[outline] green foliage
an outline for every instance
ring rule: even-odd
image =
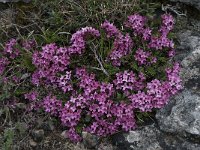
[[[147,112],[149,113],[145,112],[138,112],[134,115],[136,115],[137,121],[138,124],[142,124],[146,122],[148,121],[146,120],[150,120],[153,121],[154,112]]]
[[[3,137],[4,137],[3,148],[3,150],[12,150],[13,141],[14,135],[14,130],[10,128],[6,128],[8,129],[5,129]]]
[[[6,84],[3,84],[2,87],[1,91],[2,91],[0,94],[0,101],[2,101],[9,98],[11,95],[9,91],[10,88],[11,87]]]
[[[28,71],[32,72],[35,70],[35,66],[32,64],[32,54],[30,53],[26,53],[28,52],[21,51],[23,57],[20,57],[18,60],[19,65],[20,63],[20,68],[25,69],[29,70]]]
[[[154,77],[156,74],[156,68],[149,66],[151,67],[147,67],[145,74],[146,72],[146,75]]]
[[[120,0],[114,0],[110,1],[106,0],[82,0],[78,1],[74,0],[59,0],[61,1],[53,0],[34,0],[27,4],[25,3],[14,3],[10,5],[17,12],[15,16],[15,25],[13,25],[8,28],[0,28],[0,38],[6,41],[11,37],[19,36],[23,37],[33,31],[32,37],[39,39],[38,43],[42,44],[45,42],[54,42],[61,43],[69,41],[70,35],[69,33],[73,33],[77,29],[86,26],[90,26],[97,27],[106,19],[114,23],[121,28],[123,26],[122,24],[127,16],[133,14],[134,12],[138,12],[144,15],[151,17],[155,14],[155,10],[161,6],[161,4],[152,0],[128,0],[124,1]]]

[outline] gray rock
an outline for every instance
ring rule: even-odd
[[[137,150],[142,150],[146,149],[147,150],[162,150],[162,148],[159,143],[157,139],[157,136],[160,134],[158,130],[152,126],[147,126],[141,129],[142,130],[130,131],[129,133],[126,137],[126,139],[128,142],[129,143],[133,143],[130,146],[130,148]]]
[[[89,150],[87,149],[86,149],[83,143],[77,143],[76,145],[72,145],[70,148],[70,150]]]
[[[181,75],[185,88],[196,90],[196,92],[200,92],[200,35],[196,35],[190,31],[184,31],[178,34],[178,39],[180,44],[177,49],[177,55],[175,59],[181,62],[182,67],[181,71]]]
[[[169,108],[164,108],[159,111],[158,112],[156,116],[161,130],[165,131],[166,132],[177,133],[181,136],[187,136],[187,134],[195,135],[200,137],[200,95],[195,93],[190,90],[185,89],[185,90],[175,97],[172,101],[176,101],[172,105],[172,103],[167,106]]]
[[[66,138],[67,138],[67,130],[65,130],[61,133],[61,137]]]
[[[43,129],[45,131],[53,131],[55,127],[54,126],[53,122],[51,121],[44,121],[46,122],[42,122],[39,126],[39,128]]]
[[[83,142],[84,146],[87,148],[92,149],[90,148],[95,148],[97,146],[98,142],[98,137],[87,132],[82,132]]]
[[[117,144],[118,150],[200,150],[200,144],[187,141],[185,139],[178,137],[173,134],[165,133],[161,131],[153,124],[147,126],[141,127],[138,129],[134,131],[130,131],[129,133],[123,134],[122,133],[114,136],[113,141],[113,142],[116,146]]]
[[[35,141],[34,142],[32,138],[31,140],[30,138],[29,143],[31,147],[36,147],[38,145]]]
[[[183,3],[194,6],[195,7],[200,10],[200,1],[198,0],[171,0],[169,1],[175,2],[179,2]]]
[[[44,138],[44,130],[40,129],[41,130],[35,130],[32,132],[32,136],[33,140],[37,142],[41,142]]]
[[[115,150],[117,148],[112,145],[113,144],[107,143],[100,143],[100,145],[97,145],[99,146],[95,149],[100,150]]]
[[[0,4],[2,1],[3,3],[12,2],[17,2],[22,1],[28,3],[32,0],[0,0]]]

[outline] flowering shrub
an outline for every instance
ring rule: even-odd
[[[30,109],[42,109],[46,112],[60,119],[61,123],[69,129],[67,135],[74,142],[82,140],[80,134],[83,130],[99,136],[107,136],[121,130],[128,131],[136,128],[135,111],[145,112],[164,107],[168,102],[171,96],[175,95],[178,91],[182,89],[181,80],[179,76],[180,67],[178,63],[171,61],[174,54],[174,45],[172,40],[168,37],[174,25],[174,20],[172,16],[168,14],[162,15],[162,20],[160,28],[149,27],[148,19],[138,14],[130,15],[125,23],[128,33],[124,33],[111,23],[106,20],[101,26],[101,31],[90,27],[82,28],[72,35],[71,41],[71,45],[67,47],[60,47],[53,42],[42,47],[42,50],[35,50],[32,56],[32,62],[35,67],[34,71],[31,76],[32,88],[30,92],[25,94],[25,98],[30,102]],[[1,59],[0,72],[3,73],[10,59],[15,59],[20,53],[18,49],[12,50],[17,41],[12,39],[6,46],[4,52],[5,53]],[[29,51],[31,42],[27,42],[22,45]]]

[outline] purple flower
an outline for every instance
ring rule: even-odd
[[[5,57],[1,58],[0,59],[0,75],[2,75],[6,68],[9,63],[9,60]]]
[[[76,132],[75,128],[70,128],[66,133],[66,135],[70,140],[74,142],[78,142],[82,140],[81,136]]]
[[[61,76],[58,80],[59,87],[65,92],[73,90],[71,83],[71,71],[66,71],[66,74]]]
[[[160,30],[163,35],[169,34],[167,33],[172,30],[175,22],[173,16],[169,14],[164,14],[160,17],[162,18],[162,23],[161,30]]]
[[[24,41],[23,41],[22,45],[24,49],[29,50],[30,50],[36,46],[36,41],[34,40],[26,40]]]
[[[142,32],[142,38],[145,40],[149,40],[151,36],[152,30],[148,27],[146,28],[144,28]]]
[[[138,14],[133,14],[135,15],[128,16],[128,21],[125,23],[126,27],[132,28],[136,34],[139,34],[143,32],[144,27],[146,20],[146,18]]]
[[[118,37],[117,36],[114,42],[114,48],[112,50],[110,56],[109,54],[110,59],[113,63],[113,65],[118,66],[120,66],[120,59],[124,56],[128,55],[131,51],[133,47],[133,42],[129,34],[124,35],[126,36],[120,34]]]
[[[7,55],[8,58],[13,59],[15,58],[19,55],[19,51],[16,47],[17,43],[17,40],[16,39],[12,39],[8,41],[5,46],[4,50],[4,54]]]
[[[148,46],[150,47],[148,48],[155,48],[157,50],[161,50],[166,47],[167,48],[172,48],[173,49],[174,48],[174,44],[172,40],[169,39],[165,36],[161,36],[160,38],[156,37],[152,37],[150,42]]]
[[[47,112],[51,114],[52,115],[57,116],[59,115],[62,108],[62,101],[59,100],[54,96],[49,95],[47,96],[43,99],[43,105],[45,112]]]
[[[175,50],[173,49],[169,51],[168,54],[169,57],[174,57],[175,55]]]
[[[120,34],[121,36],[121,32],[115,27],[117,26],[115,26],[111,23],[107,21],[105,21],[101,26],[101,28],[105,29],[106,33],[108,38],[115,37],[115,38],[119,36]]]
[[[39,85],[41,82],[42,81],[46,83],[53,84],[55,85],[60,83],[56,82],[58,81],[58,77],[56,75],[60,72],[64,71],[67,67],[69,64],[70,57],[67,51],[68,49],[64,47],[60,47],[60,48],[53,43],[54,44],[49,44],[43,47],[41,52],[37,52],[37,50],[33,55],[33,63],[37,68],[32,77],[33,84]]]
[[[37,97],[38,97],[38,93],[36,91],[32,91],[28,93],[27,93],[24,95],[26,100],[27,99],[30,101],[36,101]]]
[[[142,90],[144,87],[144,82],[146,79],[141,72],[138,77],[131,71],[130,72],[126,70],[127,71],[121,72],[116,74],[116,79],[113,81],[115,85],[117,90],[122,90],[126,95],[128,94],[129,96],[129,92],[133,90]]]
[[[86,27],[84,28],[83,28],[72,35],[71,41],[72,45],[70,46],[68,50],[70,55],[73,54],[82,54],[85,48],[85,38],[89,35],[91,35],[95,37],[99,37],[100,35],[99,31],[91,27]]]
[[[149,56],[150,58],[151,53],[149,52],[144,51],[143,49],[139,48],[136,52],[134,56],[135,60],[137,60],[140,65],[148,64],[147,63]]]

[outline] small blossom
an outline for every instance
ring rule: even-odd
[[[122,33],[115,27],[117,26],[115,26],[111,23],[107,21],[105,21],[101,26],[101,28],[105,29],[105,30],[107,34],[107,36],[108,38],[113,37],[117,37]]]
[[[143,31],[146,20],[147,19],[142,16],[138,14],[133,14],[135,15],[128,16],[128,20],[125,24],[126,26],[133,29],[136,34],[142,33]]]
[[[35,101],[37,99],[38,95],[39,94],[35,91],[30,91],[32,92],[27,93],[23,96],[25,96],[25,99],[27,99],[31,101]]]
[[[124,56],[128,55],[130,53],[133,46],[133,42],[130,36],[129,35],[129,34],[124,35],[126,36],[120,35],[115,39],[114,44],[114,48],[112,50],[111,54],[109,56],[111,60],[113,63],[113,65],[118,66],[120,66],[120,59]]]
[[[62,108],[62,102],[59,100],[54,96],[49,95],[47,96],[43,99],[43,105],[45,112],[47,112],[51,114],[51,115],[58,116]]]
[[[140,65],[147,64],[147,60],[148,61],[147,59],[150,57],[151,53],[149,52],[147,52],[139,48],[136,52],[134,56],[135,60],[137,60]]]
[[[66,132],[66,136],[71,140],[74,142],[78,142],[82,140],[81,136],[76,132],[75,128],[71,128]]]

